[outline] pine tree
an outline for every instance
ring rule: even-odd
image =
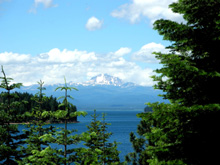
[[[87,113],[82,111],[74,112],[70,112],[70,108],[75,106],[69,102],[67,98],[73,99],[73,97],[69,95],[68,96],[68,91],[74,90],[78,90],[76,88],[67,86],[66,80],[64,76],[65,83],[64,86],[58,87],[57,87],[55,91],[60,89],[62,91],[63,89],[65,93],[64,96],[59,97],[58,100],[63,99],[62,103],[58,106],[62,109],[61,110],[57,110],[54,115],[57,119],[64,121],[64,128],[58,128],[61,130],[56,131],[54,136],[51,134],[46,134],[41,137],[44,141],[48,141],[52,143],[54,143],[60,146],[63,146],[64,149],[56,149],[55,153],[57,153],[58,154],[62,164],[69,164],[76,161],[76,148],[74,148],[74,145],[78,144],[80,142],[80,138],[78,134],[72,134],[77,131],[73,129],[69,130],[67,126],[70,119],[81,115],[85,116]],[[47,151],[54,152],[51,148]]]
[[[46,126],[49,118],[51,117],[49,116],[53,116],[53,113],[42,108],[43,103],[47,101],[48,98],[45,95],[42,91],[47,89],[43,87],[44,82],[40,80],[38,83],[39,87],[38,86],[39,92],[31,99],[33,100],[37,103],[35,107],[32,108],[32,113],[26,112],[27,117],[28,115],[31,120],[26,126],[28,128],[24,131],[28,136],[28,137],[25,141],[27,145],[26,150],[26,152],[27,156],[20,161],[19,164],[28,164],[26,163],[35,164],[55,164],[59,162],[59,158],[57,154],[56,155],[56,150],[54,150],[49,146],[49,142],[47,141],[43,141],[41,137],[46,134],[49,134],[54,135],[55,129],[53,126]]]
[[[17,95],[15,98],[11,98],[11,101],[14,102],[25,102],[25,104],[21,104],[18,106],[13,108],[16,112],[16,116],[20,116],[18,117],[24,121],[20,121],[22,122],[29,122],[29,120],[32,120],[31,115],[29,119],[28,116],[25,115],[26,112],[30,112],[31,113],[33,108],[39,106],[37,102],[33,99],[34,95],[26,92],[23,93],[15,91],[14,93]],[[41,108],[47,111],[50,111],[55,112],[58,108],[59,103],[56,98],[57,97],[49,96],[51,97],[44,96],[44,102],[42,102]],[[4,97],[3,97],[5,92],[1,92],[0,95],[0,103],[6,103],[7,99]],[[55,120],[52,115],[49,122],[55,122]],[[76,107],[72,107],[71,110],[73,111],[75,110],[76,112]],[[74,121],[76,120],[78,119],[74,119]],[[16,118],[15,119],[16,121]]]
[[[219,93],[220,75],[219,58],[220,33],[219,29],[220,15],[220,1],[208,0],[193,1],[189,0],[180,0],[170,5],[171,8],[174,12],[182,14],[186,23],[179,23],[168,20],[157,20],[154,24],[154,29],[158,30],[159,34],[163,35],[165,40],[170,40],[172,45],[169,46],[170,53],[166,54],[160,53],[155,53],[156,57],[160,60],[164,67],[156,70],[157,75],[153,77],[156,82],[155,89],[160,89],[164,92],[163,97],[171,102],[170,104],[160,103],[152,103],[147,105],[153,108],[153,112],[144,113],[139,115],[142,119],[147,122],[146,131],[143,135],[147,139],[148,144],[144,152],[147,156],[147,163],[152,164],[190,164],[194,165],[207,164],[215,164],[219,162],[218,157],[218,152],[216,152],[220,146],[220,136],[218,132],[220,123],[219,119],[220,115],[220,102],[219,98],[215,93]]]
[[[96,111],[94,111],[94,115],[91,115],[93,119],[92,118],[93,121],[87,126],[88,130],[89,131],[82,133],[82,138],[85,143],[83,144],[87,147],[80,150],[79,149],[78,155],[79,155],[78,159],[79,159],[78,163],[83,164],[120,164],[119,155],[120,152],[117,149],[117,147],[118,143],[114,142],[112,143],[108,142],[110,137],[112,134],[111,132],[107,132],[107,125],[111,125],[110,124],[105,122],[105,114],[102,115],[102,121],[97,120],[97,119],[99,115],[96,114]]]
[[[0,108],[0,163],[7,165],[12,164],[17,164],[16,161],[20,160],[23,155],[22,150],[23,138],[25,138],[25,134],[19,133],[18,129],[18,125],[14,124],[11,123],[14,122],[19,122],[21,121],[20,117],[16,115],[15,107],[19,106],[23,102],[12,101],[13,98],[18,97],[16,93],[12,93],[10,92],[14,89],[19,88],[23,85],[20,83],[12,83],[10,82],[14,79],[7,77],[2,66],[1,69],[3,76],[4,77],[0,77],[1,81],[0,88],[6,89],[6,93],[2,93],[2,97],[6,98],[5,103],[1,103]]]

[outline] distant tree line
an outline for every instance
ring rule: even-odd
[[[34,99],[34,97],[38,97],[34,95],[27,92],[22,93],[20,92],[13,92],[16,97],[11,98],[11,102],[24,102],[21,104],[18,105],[20,106],[16,106],[14,107],[15,117],[12,122],[15,123],[19,122],[27,122],[31,120],[32,120],[32,118],[24,115],[28,112],[31,112],[33,108],[37,106],[38,104]],[[57,109],[58,111],[58,104],[59,106],[60,102],[58,102],[57,98],[52,96],[47,97],[47,95],[45,101],[41,103],[41,108],[46,110],[48,111],[55,112]],[[6,92],[1,92],[0,95],[0,104],[4,104],[7,102]],[[49,123],[62,122],[62,120],[60,121],[53,117],[47,119]],[[77,111],[76,105],[75,107],[74,105],[69,107],[70,111],[73,112]],[[69,122],[75,122],[77,121],[77,117],[75,117],[68,121]],[[22,121],[21,120],[21,118],[17,119],[16,115],[17,116],[22,117]]]

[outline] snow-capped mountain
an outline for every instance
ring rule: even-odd
[[[90,80],[83,83],[78,83],[79,85],[88,86],[102,85],[106,85],[121,86],[133,86],[136,84],[129,82],[124,83],[120,78],[111,76],[112,75],[104,74],[100,74],[96,76],[91,78]]]
[[[121,79],[120,79],[116,77],[111,76],[107,74],[101,74],[99,75],[94,77],[93,76],[89,82],[88,80],[89,84],[91,84],[98,85],[96,84],[103,85],[108,85],[121,86],[123,84]]]

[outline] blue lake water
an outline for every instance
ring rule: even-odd
[[[140,120],[140,119],[136,117],[136,114],[143,112],[143,110],[97,110],[96,113],[100,115],[98,119],[101,120],[102,113],[106,113],[106,120],[104,120],[108,123],[112,123],[108,127],[107,131],[113,133],[109,141],[111,142],[116,141],[122,143],[118,145],[118,150],[121,151],[120,156],[120,160],[124,162],[124,156],[129,153],[133,151],[132,145],[130,142],[130,135],[129,137],[130,132],[136,132],[137,130],[137,125],[139,124]],[[83,116],[78,117],[78,121],[80,121],[80,123],[69,123],[68,125],[68,129],[77,129],[79,134],[86,131],[87,129],[86,125],[90,125],[89,124],[92,120],[90,119],[92,119],[91,115],[95,112],[93,111],[88,111],[87,110],[88,114],[86,117],[81,117]],[[54,124],[54,126],[59,127],[64,127],[64,124]],[[24,129],[24,125],[19,125],[20,130]],[[59,145],[55,147],[59,148]]]

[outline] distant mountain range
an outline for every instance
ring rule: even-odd
[[[67,85],[75,87],[80,91],[72,91],[68,93],[75,98],[71,102],[76,105],[79,110],[106,109],[112,109],[116,110],[127,109],[144,109],[145,106],[144,103],[149,102],[166,102],[162,98],[157,95],[163,93],[158,90],[154,90],[153,87],[140,86],[130,82],[124,82],[120,79],[116,77],[111,76],[107,74],[101,74],[91,78],[92,79],[88,81],[83,83],[73,83],[71,82]],[[46,90],[43,92],[48,96],[52,95],[58,97],[65,94],[63,91],[54,91],[57,87],[63,84],[57,84],[55,85],[45,85]],[[33,85],[29,86],[24,86],[20,89],[15,91],[32,93],[34,94],[38,92],[37,89],[38,85]]]

